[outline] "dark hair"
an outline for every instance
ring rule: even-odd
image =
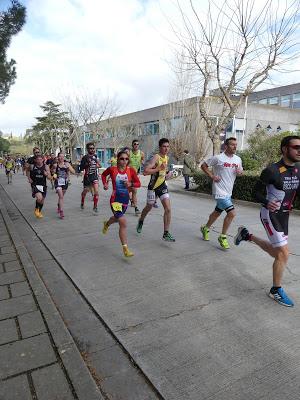
[[[281,152],[282,154],[283,147],[287,147],[289,145],[290,141],[297,139],[300,140],[300,136],[295,135],[292,135],[284,137],[281,141],[280,150],[281,148]]]
[[[88,149],[91,145],[95,147],[95,146],[94,142],[90,142],[86,144],[86,149]]]
[[[185,151],[184,149],[184,153],[187,154],[190,152],[186,149]]]
[[[59,152],[57,155],[57,157],[62,154],[64,155],[64,153],[63,152]]]
[[[132,142],[132,147],[134,144],[135,143],[139,143],[138,139],[134,139]]]
[[[117,155],[117,159],[119,159],[122,154],[126,154],[127,157],[129,155],[123,150],[122,150],[118,152]]]
[[[123,148],[119,151],[122,152],[130,151],[130,148],[126,146],[126,147]]]
[[[169,143],[169,139],[165,138],[161,138],[159,141],[159,147],[160,147],[165,143]]]
[[[227,137],[224,143],[227,147],[228,146],[230,141],[232,140],[236,141],[237,139],[234,137],[229,137],[228,139]]]
[[[40,150],[40,148],[36,146],[36,147],[33,148],[33,152],[35,152],[35,150],[41,151]]]

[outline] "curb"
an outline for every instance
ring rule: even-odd
[[[105,400],[91,375],[71,335],[65,325],[47,290],[34,265],[27,250],[13,224],[9,216],[2,199],[0,199],[0,210],[7,228],[22,264],[28,280],[30,284],[37,302],[42,312],[51,336],[70,379],[75,390],[78,400]],[[4,189],[1,185],[3,191]]]

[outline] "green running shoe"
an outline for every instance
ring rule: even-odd
[[[139,220],[136,228],[137,233],[141,233],[142,231],[143,225],[143,221]]]
[[[223,234],[221,234],[218,238],[218,240],[222,248],[227,249],[231,248],[230,247],[227,239],[227,236]]]
[[[169,242],[175,242],[175,238],[172,236],[170,232],[165,232],[163,235],[162,239]]]
[[[203,236],[203,240],[205,241],[209,241],[210,240],[209,235],[209,227],[208,229],[206,225],[202,225],[200,228],[200,230]]]

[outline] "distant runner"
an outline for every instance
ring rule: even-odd
[[[130,159],[129,166],[135,169],[135,170],[137,174],[139,173],[145,157],[143,152],[139,149],[139,143],[136,139],[132,141],[132,150],[130,150],[130,154],[129,155]],[[137,191],[136,187],[131,189],[132,195],[131,205],[135,208],[135,215],[140,215],[140,211],[137,206]]]
[[[44,162],[42,154],[38,154],[34,159],[33,164],[29,164],[29,169],[27,172],[28,181],[31,185],[32,193],[32,197],[36,199],[36,204],[34,213],[37,218],[43,218],[42,210],[46,196],[47,191],[47,187],[46,178],[50,179],[50,171],[48,166]]]

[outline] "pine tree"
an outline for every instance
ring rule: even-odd
[[[16,61],[13,59],[7,60],[7,56],[6,52],[11,42],[11,38],[19,32],[22,28],[25,22],[26,18],[26,8],[22,5],[16,0],[11,0],[11,6],[5,11],[1,11],[0,14],[0,102],[4,103],[6,97],[8,96],[10,88],[15,82],[16,76]]]

